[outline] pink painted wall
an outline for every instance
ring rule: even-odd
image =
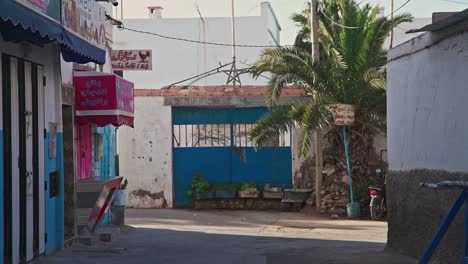
[[[77,125],[77,151],[78,157],[77,170],[77,180],[82,180],[91,178],[93,174],[92,171],[92,129],[91,125],[83,125],[81,126]]]

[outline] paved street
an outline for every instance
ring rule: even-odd
[[[402,264],[417,263],[414,260],[399,256],[390,255],[382,252],[385,244],[387,231],[386,223],[369,221],[331,220],[324,218],[304,215],[300,213],[243,211],[202,211],[180,210],[128,210],[127,222],[130,226],[125,228],[114,242],[91,247],[79,246],[69,248],[54,255],[41,259],[38,263],[132,263],[236,263],[255,264],[298,263],[397,263]]]

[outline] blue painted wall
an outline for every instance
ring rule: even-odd
[[[49,185],[50,183],[50,172],[59,171],[60,179],[59,193],[56,197],[50,198],[50,187],[48,186],[45,196],[45,203],[46,231],[48,235],[48,240],[46,244],[46,255],[63,248],[64,242],[64,183],[63,160],[63,133],[57,133],[56,158],[49,159],[49,153],[50,133],[47,133],[47,137],[45,141],[45,179]]]
[[[190,189],[190,182],[196,173],[201,173],[209,183],[232,183],[255,182],[261,188],[267,183],[277,187],[292,188],[292,164],[291,147],[267,147],[257,150],[252,147],[229,147],[206,147],[184,148],[174,148],[173,154],[174,178],[174,189],[175,193],[174,206],[179,207],[186,207],[191,205],[191,199],[186,192]],[[232,108],[226,109],[190,108],[175,108],[173,112],[173,121],[174,125],[193,124],[221,124],[254,123],[269,111],[266,107],[257,107],[255,108]]]
[[[115,141],[116,138],[115,127],[111,125],[104,127],[98,127],[95,131],[103,136],[103,155],[102,160],[98,161],[93,161],[93,169],[95,173],[95,176],[100,176],[102,179],[107,180],[112,178],[116,176],[115,169],[116,142]]]
[[[93,163],[93,167],[94,175],[98,176],[104,180],[108,180],[116,176],[115,169],[116,142],[115,140],[116,138],[115,127],[111,125],[103,127],[97,127],[95,132],[103,135],[103,147],[102,160],[98,161],[94,160]],[[111,215],[108,212],[103,218],[100,225],[105,225],[109,224]]]
[[[173,125],[194,124],[217,124],[240,123],[255,123],[258,119],[264,115],[269,111],[266,107],[240,108],[221,108],[217,109],[201,108],[192,108],[189,107],[185,108],[175,108],[173,112]]]
[[[222,183],[231,182],[231,175],[230,168],[228,165],[231,159],[231,153],[230,148],[175,148],[173,153],[174,157],[174,188],[175,194],[174,205],[177,207],[186,207],[191,205],[191,198],[187,195],[187,191],[190,190],[191,181],[196,173],[201,173],[206,180],[211,183]]]
[[[257,151],[252,147],[245,148],[245,161],[241,159],[238,151],[228,147],[203,147],[201,148],[175,148],[173,153],[174,157],[174,182],[175,198],[174,203],[176,207],[186,207],[191,205],[191,198],[186,194],[190,189],[191,180],[197,173],[201,173],[206,180],[211,184],[216,183],[242,183],[247,182],[249,183],[256,182],[260,189],[267,183],[275,187],[292,188],[292,173],[291,148],[287,147],[275,148],[263,148]]]
[[[242,160],[241,157],[237,151],[232,151],[232,166],[233,182],[256,182],[259,188],[263,188],[266,183],[270,183],[272,186],[284,188],[292,188],[292,172],[291,149],[290,147],[267,147],[256,150],[250,146],[246,148],[243,148],[245,152],[245,160]]]
[[[3,253],[4,248],[4,244],[3,237],[4,239],[3,228],[4,230],[3,223],[4,214],[3,193],[3,164],[3,132],[4,131],[0,130],[0,200],[0,251],[0,264],[4,263],[3,262],[3,258],[4,252]]]

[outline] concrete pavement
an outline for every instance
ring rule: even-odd
[[[92,247],[80,246],[69,248],[54,255],[41,259],[37,263],[115,263],[223,263],[267,264],[286,263],[290,264],[315,263],[394,263],[404,264],[416,263],[415,260],[401,256],[387,254],[382,252],[385,244],[387,228],[385,222],[340,220],[331,220],[315,216],[307,216],[299,213],[246,211],[200,211],[163,209],[165,210],[127,210],[127,223],[131,227],[124,228],[117,241]]]

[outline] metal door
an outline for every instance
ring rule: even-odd
[[[43,138],[38,135],[42,126],[43,113],[40,109],[40,101],[42,97],[42,82],[43,70],[41,66],[18,58],[2,54],[2,83],[4,142],[3,146],[4,180],[4,226],[3,232],[4,236],[4,263],[24,263],[30,261],[44,252],[44,242],[41,235],[44,231],[44,191],[43,187],[44,176],[40,165],[43,158],[40,154],[40,149],[43,144]]]
[[[191,205],[191,198],[186,194],[190,187],[191,180],[196,173],[200,173],[211,183],[232,183],[255,182],[260,187],[267,183],[277,187],[290,188],[292,184],[292,159],[289,133],[278,135],[278,139],[273,141],[268,145],[256,150],[248,137],[248,132],[254,127],[256,121],[269,110],[263,107],[255,108],[227,108],[223,109],[195,108],[173,108],[173,155],[174,177],[174,207],[185,207]]]

